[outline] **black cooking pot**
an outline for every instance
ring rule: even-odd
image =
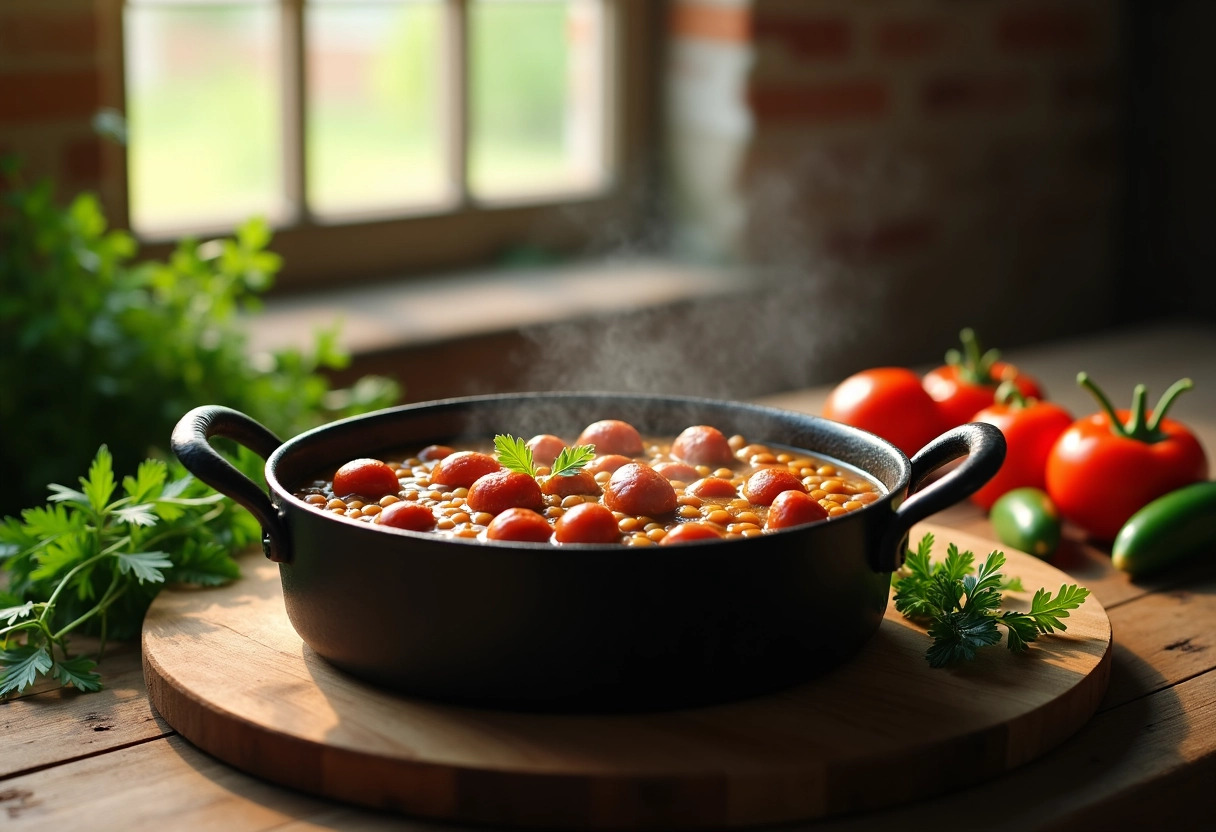
[[[358,677],[414,695],[480,706],[551,710],[624,711],[688,706],[754,695],[807,679],[858,651],[877,629],[888,602],[890,573],[903,562],[910,526],[973,493],[996,472],[1004,458],[1005,438],[990,424],[968,424],[945,433],[909,460],[897,447],[870,433],[822,418],[755,405],[670,396],[559,393],[472,397],[398,407],[327,424],[284,442],[240,412],[215,405],[186,413],[172,434],[172,450],[195,476],[244,506],[262,523],[266,556],[279,563],[286,610],[301,638],[323,658]],[[375,526],[316,510],[291,493],[352,459],[493,434],[575,436],[589,423],[606,418],[626,419],[647,435],[673,436],[689,425],[708,424],[755,442],[793,446],[859,468],[883,486],[884,497],[842,517],[740,540],[695,542],[668,547],[480,542]],[[264,456],[269,494],[229,465],[207,442],[215,436],[230,438]],[[962,455],[968,458],[944,476],[925,485],[928,476]]]

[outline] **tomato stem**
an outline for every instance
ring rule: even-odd
[[[981,353],[980,344],[974,330],[968,327],[961,330],[959,336],[963,350],[949,349],[945,355],[947,364],[958,368],[959,378],[965,382],[978,385],[991,385],[994,381],[992,374],[993,366],[999,358],[999,350],[991,349]]]
[[[1150,417],[1146,408],[1147,388],[1142,384],[1136,385],[1133,391],[1133,400],[1127,422],[1121,422],[1108,396],[1082,371],[1077,377],[1078,384],[1092,394],[1108,417],[1111,431],[1116,435],[1152,444],[1165,439],[1166,435],[1160,429],[1161,422],[1166,412],[1179,394],[1194,387],[1192,381],[1188,377],[1175,382],[1164,394]]]
[[[1147,427],[1151,432],[1160,433],[1160,424],[1166,413],[1178,396],[1182,393],[1193,388],[1193,381],[1188,378],[1183,378],[1171,385],[1162,396],[1153,412],[1152,417]]]
[[[1015,410],[1021,410],[1029,406],[1030,400],[1023,394],[1014,381],[1010,380],[1006,380],[1001,382],[994,394],[994,398],[997,403],[1009,406]]]

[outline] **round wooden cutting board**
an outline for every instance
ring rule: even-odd
[[[219,590],[163,591],[148,614],[143,633],[144,667],[151,700],[164,719],[193,744],[248,773],[305,791],[353,803],[441,819],[553,828],[718,829],[874,809],[993,777],[1060,744],[1093,714],[1105,690],[1110,668],[1111,626],[1103,608],[1092,596],[1066,620],[1067,632],[1042,637],[1026,654],[1014,655],[1002,646],[986,648],[967,666],[934,670],[923,657],[930,638],[889,608],[883,627],[855,659],[817,680],[774,694],[725,705],[638,715],[543,715],[469,709],[412,699],[370,686],[335,669],[304,645],[286,618],[276,565],[250,559],[241,580]],[[1058,570],[1028,555],[1010,551],[1005,575],[1020,577],[1028,590],[1074,582]],[[998,544],[929,523],[913,529],[913,541],[929,530],[936,535],[935,559],[950,541],[982,558]],[[1031,594],[1005,593],[1011,608],[1027,609]]]

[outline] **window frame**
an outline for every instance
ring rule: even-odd
[[[606,0],[608,113],[604,150],[608,175],[603,191],[594,195],[556,196],[533,200],[477,202],[464,193],[446,212],[402,215],[370,214],[341,221],[316,221],[303,209],[304,75],[302,0],[285,0],[282,6],[284,78],[284,118],[290,122],[285,132],[286,197],[301,207],[289,221],[275,224],[271,248],[284,258],[274,292],[283,293],[394,279],[491,264],[513,245],[530,244],[558,253],[589,251],[605,244],[601,229],[613,228],[613,239],[641,239],[656,218],[653,197],[659,144],[656,131],[660,56],[657,37],[665,4],[644,0]],[[124,0],[102,0],[101,28],[102,98],[104,105],[126,113],[123,29]],[[107,142],[103,154],[102,198],[113,226],[129,230],[127,148]],[[464,121],[467,116],[463,67],[454,67],[459,92],[456,164],[466,155]],[[162,237],[137,235],[143,257],[165,258],[176,242]],[[455,0],[456,15],[466,15],[466,0]],[[457,38],[466,29],[460,25],[451,27]]]

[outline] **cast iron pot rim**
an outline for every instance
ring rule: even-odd
[[[464,547],[568,551],[642,555],[636,548],[617,543],[568,543],[484,540],[441,536],[435,534],[366,523],[317,511],[301,502],[278,478],[277,469],[282,460],[299,448],[312,442],[323,442],[324,435],[356,423],[396,419],[413,413],[453,406],[608,398],[645,404],[727,408],[785,419],[793,418],[814,425],[827,425],[831,431],[854,439],[890,456],[899,468],[896,484],[889,488],[880,482],[885,490],[882,498],[838,518],[822,520],[765,533],[766,538],[791,534],[803,534],[831,523],[837,525],[849,521],[859,522],[862,515],[886,508],[909,488],[913,467],[907,456],[891,442],[866,430],[815,415],[766,405],[696,396],[604,391],[531,392],[484,394],[440,399],[400,405],[332,421],[305,431],[285,441],[265,460],[266,481],[277,498],[280,512],[304,510],[324,516],[328,521],[350,525],[353,534],[390,534],[408,540],[421,540]],[[665,548],[673,555],[707,547],[727,545],[746,545],[748,538],[740,540],[724,539],[696,540]],[[874,480],[878,477],[860,464],[845,462]],[[779,438],[763,437],[755,441],[782,443]],[[830,458],[829,454],[810,448],[799,449]],[[652,546],[643,550],[653,556]]]

